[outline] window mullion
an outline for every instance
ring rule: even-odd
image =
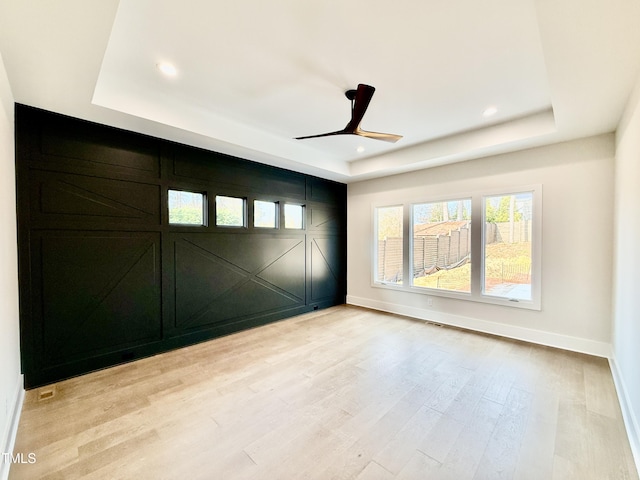
[[[411,265],[412,257],[411,253],[412,243],[412,236],[411,205],[407,204],[404,204],[403,213],[403,273],[403,287],[409,287],[411,284],[411,279],[413,275],[413,269]]]
[[[472,198],[471,245],[471,295],[474,297],[480,297],[482,290],[483,260],[484,229],[483,226],[484,221],[483,200],[481,195],[474,195]]]

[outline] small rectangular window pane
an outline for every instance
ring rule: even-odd
[[[277,224],[277,204],[273,202],[254,200],[254,226],[260,228],[276,228]]]
[[[245,202],[243,198],[223,196],[216,196],[216,225],[220,226],[241,227],[245,226]]]
[[[181,225],[195,225],[200,226],[204,225],[204,195],[201,193],[197,193],[185,191],[169,190],[168,197],[169,223]]]
[[[471,292],[471,199],[461,199],[451,201],[427,203],[413,205],[412,218],[413,245],[412,256],[412,286],[462,292]]]
[[[284,218],[285,228],[290,229],[303,229],[303,217],[304,209],[302,205],[284,204]]]
[[[376,209],[376,230],[377,270],[375,274],[375,281],[384,283],[402,284],[403,280],[403,206],[393,206],[391,207],[382,207]]]
[[[532,216],[533,192],[506,195],[485,197],[484,202],[485,210],[484,241],[484,278],[483,293],[487,295],[522,300],[532,300],[531,277],[532,255]]]

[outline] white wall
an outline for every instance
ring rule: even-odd
[[[14,150],[14,107],[13,98],[2,59],[0,54],[0,217],[2,224],[0,231],[0,453],[5,452],[11,447],[10,439],[14,435],[23,396],[22,379],[20,372],[18,299],[16,216]],[[0,479],[8,472],[7,465],[0,460]]]
[[[614,134],[596,137],[378,179],[348,184],[347,303],[382,309],[421,318],[603,356],[610,355],[611,331],[611,297],[613,225]],[[417,202],[439,196],[505,187],[509,188],[542,183],[543,194],[542,263],[542,311],[535,311],[432,296],[433,307],[427,306],[427,296],[371,287],[372,229],[372,204],[393,204],[397,202]]]
[[[640,283],[640,78],[617,131],[616,140],[615,189],[615,227],[613,294],[613,350],[612,367],[632,447],[636,460],[636,464],[640,466],[640,377],[639,371],[640,359],[640,295],[638,290]]]

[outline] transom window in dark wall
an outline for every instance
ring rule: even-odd
[[[195,192],[174,190],[169,190],[168,197],[169,223],[176,225],[188,225],[201,226],[205,225],[205,203],[206,199],[204,194]]]
[[[288,204],[284,204],[284,221],[286,229],[304,229],[304,205]]]
[[[278,228],[278,206],[277,202],[264,201],[260,200],[254,200],[254,227],[261,228]]]
[[[216,219],[216,226],[237,227],[242,227],[246,226],[245,201],[243,198],[224,196],[219,195],[215,197]]]

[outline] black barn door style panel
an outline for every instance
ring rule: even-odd
[[[341,273],[345,263],[339,244],[340,239],[332,236],[312,236],[309,241],[309,252],[310,278],[308,283],[309,287],[309,294],[310,302],[315,304],[330,301],[337,296],[345,289],[344,279]]]
[[[160,235],[156,233],[71,231],[40,231],[33,234],[31,242],[32,262],[38,267],[33,269],[32,293],[37,302],[32,304],[31,330],[38,333],[32,340],[34,355],[30,378],[39,383],[64,372],[70,363],[86,364],[89,358],[98,359],[110,353],[115,354],[117,360],[126,359],[135,348],[162,339],[160,283]]]
[[[223,233],[219,234],[169,234],[168,241],[170,251],[165,257],[165,271],[170,273],[166,281],[167,317],[174,320],[167,330],[169,336],[204,327],[218,327],[240,322],[246,318],[289,310],[299,311],[305,304],[305,235],[297,236]]]
[[[172,349],[313,310],[344,303],[346,290],[346,185],[187,146],[17,105],[16,110],[16,158],[20,281],[22,364],[27,389],[79,374]],[[169,224],[168,190],[199,192],[206,203],[202,225]],[[232,228],[216,225],[215,196],[239,197],[244,203],[244,226]],[[254,228],[254,200],[272,202],[279,211],[275,228]],[[299,205],[304,213],[303,228],[285,228],[285,204]]]
[[[63,173],[33,171],[31,178],[31,194],[32,200],[31,219],[36,225],[56,227],[64,223],[74,223],[81,227],[92,223],[98,226],[109,224],[151,225],[158,226],[161,220],[160,203],[161,186],[135,182],[109,179]]]

